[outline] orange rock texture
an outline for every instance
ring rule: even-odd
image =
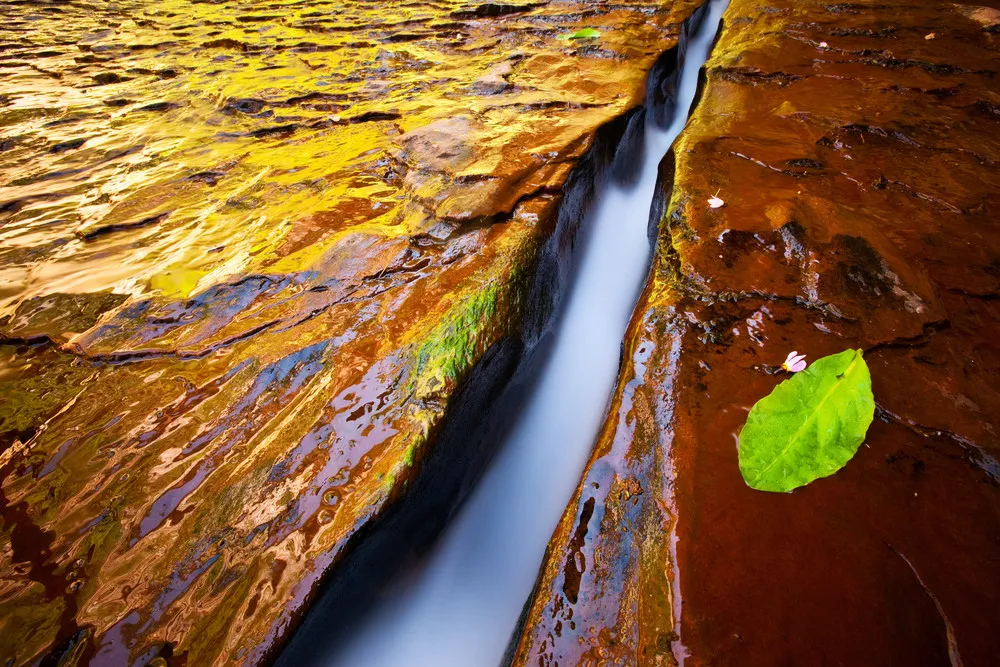
[[[677,41],[680,25],[698,5],[692,0],[501,2],[225,2],[123,0],[115,3],[0,2],[0,395],[0,662],[7,664],[179,665],[254,664],[268,661],[288,637],[323,581],[342,570],[356,548],[392,508],[408,504],[463,386],[478,386],[480,397],[465,407],[486,409],[546,327],[560,292],[581,210],[646,94],[646,74]],[[474,469],[458,438],[438,456],[450,456],[455,489]],[[586,26],[602,32],[598,39],[558,40]],[[447,517],[447,496],[436,514]]]
[[[654,212],[656,258],[625,342],[624,363],[608,419],[583,478],[556,532],[511,655],[513,665],[936,665],[992,666],[1000,652],[996,623],[1000,600],[1000,382],[1000,169],[1000,97],[997,83],[999,10],[967,3],[731,1],[691,121],[662,168],[663,183]],[[778,367],[792,349],[815,359],[847,348],[863,348],[873,379],[877,415],[864,446],[843,471],[788,494],[759,493],[745,486],[737,465],[738,434],[749,409],[782,379]],[[716,193],[725,206],[707,205]]]

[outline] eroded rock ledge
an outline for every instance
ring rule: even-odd
[[[626,339],[625,362],[606,424],[577,492],[555,534],[509,658],[513,665],[664,664],[710,665],[836,664],[991,665],[1000,653],[996,611],[1000,606],[1000,435],[1000,310],[1000,228],[1000,118],[997,114],[997,9],[968,4],[891,2],[844,4],[812,2],[732,0],[693,118],[661,170],[663,187],[653,213],[656,260]],[[776,369],[793,348],[815,358],[850,347],[865,348],[879,410],[865,445],[843,471],[790,494],[763,494],[745,487],[737,466],[736,437],[750,406],[777,384]],[[714,211],[705,202],[717,192],[727,205]]]
[[[0,662],[121,665],[266,663],[287,638],[325,578],[338,572],[393,508],[411,506],[449,451],[447,489],[433,499],[435,517],[445,516],[488,452],[443,447],[448,420],[488,405],[544,332],[560,293],[580,215],[644,98],[645,75],[671,46],[696,2],[416,3],[388,13],[380,2],[314,10],[308,3],[201,3],[51,4],[29,15],[26,3],[0,3],[13,18],[0,26],[6,75],[0,78],[0,166],[9,178],[1,189],[3,295],[0,448]],[[564,44],[555,36],[587,26],[603,31],[597,43]]]

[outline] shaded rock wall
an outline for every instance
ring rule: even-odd
[[[351,563],[351,555],[385,518],[436,527],[490,452],[450,433],[478,407],[485,410],[547,328],[569,265],[576,224],[644,95],[645,74],[672,45],[695,2],[478,4],[459,2],[402,4],[204,3],[173,0],[155,3],[2,3],[5,77],[0,78],[0,214],[2,293],[0,405],[0,660],[29,665],[43,658],[63,664],[254,664],[272,659],[328,576]],[[603,31],[598,42],[564,43],[554,38],[587,25]]]
[[[997,10],[968,4],[890,2],[841,4],[732,0],[690,124],[661,168],[663,186],[653,212],[656,259],[626,339],[623,367],[606,425],[575,496],[555,533],[510,660],[515,665],[640,664],[738,665],[819,664],[992,665],[1000,651],[995,629],[1000,601],[1000,438],[1000,349],[998,200],[1000,145],[997,105]],[[843,471],[786,495],[748,489],[737,468],[737,435],[751,405],[778,384],[780,363],[793,348],[813,359],[849,347],[862,347],[872,374],[878,413],[865,444]],[[717,192],[727,205],[711,210],[706,201]]]

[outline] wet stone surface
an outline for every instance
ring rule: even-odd
[[[489,349],[511,340],[528,345],[526,320],[545,322],[552,297],[530,288],[547,240],[552,238],[569,173],[586,156],[598,128],[642,104],[646,74],[659,54],[675,45],[679,24],[695,9],[693,2],[398,3],[228,2],[0,2],[0,440],[0,664],[123,665],[255,664],[274,656],[315,594],[321,578],[348,560],[355,538],[407,495],[456,392]],[[563,42],[555,37],[586,26],[601,30],[599,41]],[[558,223],[569,229],[551,261],[566,261],[574,218]]]
[[[988,666],[996,663],[1000,642],[995,629],[1000,602],[1000,364],[1000,228],[1000,138],[997,9],[970,4],[889,2],[842,4],[732,0],[695,115],[676,146],[654,217],[659,226],[654,266],[627,337],[622,374],[602,436],[553,540],[514,652],[513,665],[650,664],[732,665],[883,664]],[[816,358],[850,347],[863,347],[873,380],[877,416],[860,451],[841,472],[785,495],[756,492],[745,486],[737,466],[738,434],[750,407],[781,381],[780,364],[791,349]],[[726,205],[712,210],[706,201],[717,193]]]

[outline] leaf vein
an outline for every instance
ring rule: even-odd
[[[845,371],[839,375],[834,383],[829,389],[817,406],[796,430],[784,448],[762,469],[758,473],[757,478],[760,479],[772,468],[774,464],[781,460],[798,439],[807,425],[814,420],[816,416],[820,413],[822,407],[829,398],[844,380],[843,380],[855,366],[860,355],[856,351],[851,363]]]

